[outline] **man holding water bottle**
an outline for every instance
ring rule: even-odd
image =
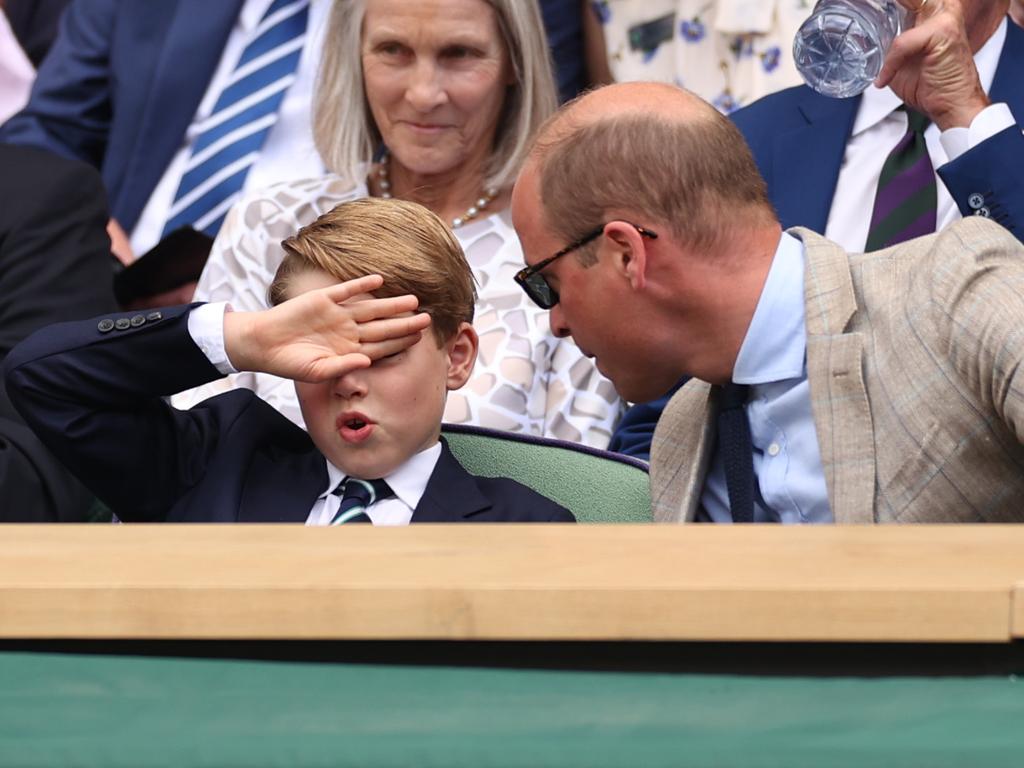
[[[804,85],[768,96],[732,116],[751,147],[784,227],[802,225],[822,233],[851,252],[870,251],[940,229],[963,216],[978,215],[996,220],[1024,240],[1024,139],[1018,121],[1024,118],[1024,31],[1007,20],[1008,0],[897,0],[907,12],[906,29],[894,39],[875,83],[855,98],[829,98]],[[886,214],[901,214],[893,183],[917,190],[917,199],[903,206],[903,221],[885,223]],[[899,169],[913,163],[916,150],[919,162],[917,181],[900,180]],[[930,164],[932,179],[919,172]],[[849,0],[869,6],[877,0]]]

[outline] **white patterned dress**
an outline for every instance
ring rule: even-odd
[[[616,81],[654,80],[682,86],[696,93],[726,114],[772,92],[802,83],[791,54],[794,34],[813,10],[814,0],[591,0],[592,9],[602,24],[609,67]]]
[[[480,338],[480,353],[473,375],[463,389],[449,393],[444,419],[448,422],[469,424],[578,442],[595,447],[606,447],[623,405],[609,381],[602,376],[570,339],[559,339],[550,333],[548,313],[534,306],[512,278],[523,265],[522,251],[506,210],[473,221],[455,230],[479,285],[474,325]],[[336,175],[311,180],[285,183],[243,198],[230,212],[214,245],[195,294],[198,301],[229,301],[234,309],[241,311],[267,309],[267,290],[284,255],[280,242],[337,204],[368,195],[365,184],[353,185]],[[175,396],[171,402],[182,409],[229,388],[242,387],[252,389],[295,423],[304,426],[292,382],[269,375],[243,372]]]

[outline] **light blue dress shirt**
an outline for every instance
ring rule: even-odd
[[[756,522],[806,523],[833,523],[812,412],[806,362],[806,334],[804,296],[804,247],[796,237],[783,233],[752,320],[737,357],[733,375],[733,383],[750,385],[749,399],[745,407],[754,448],[753,461],[756,478],[754,518]],[[715,522],[732,522],[721,454],[716,450],[711,462],[701,499],[704,513],[698,518]]]

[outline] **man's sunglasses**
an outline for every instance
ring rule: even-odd
[[[559,303],[559,295],[550,285],[541,271],[559,258],[588,244],[600,236],[607,225],[603,224],[563,248],[553,255],[532,266],[528,266],[518,272],[514,278],[533,302],[543,309],[550,309]],[[657,239],[658,235],[653,231],[629,222],[625,222],[636,229],[641,236]]]

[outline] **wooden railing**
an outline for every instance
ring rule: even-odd
[[[26,526],[0,527],[0,638],[241,639],[415,639],[1005,642],[1024,635],[1024,526],[746,527],[623,525],[443,525],[384,529],[361,525],[327,530],[292,526]]]

